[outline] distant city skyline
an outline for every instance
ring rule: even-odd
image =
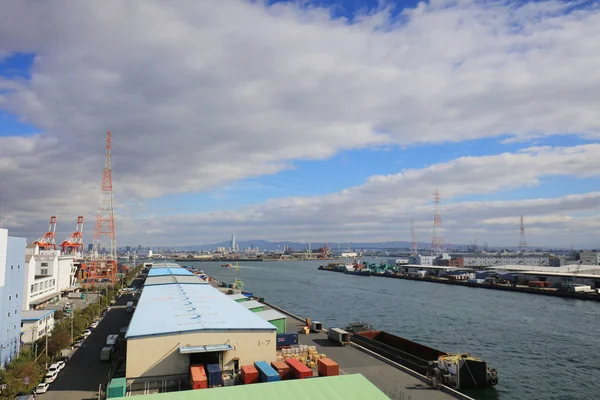
[[[57,216],[57,242],[74,231],[78,215],[85,216],[84,240],[90,244],[100,195],[106,131],[112,131],[112,169],[117,247],[130,243],[179,246],[227,241],[229,237],[297,241],[411,241],[411,220],[418,242],[431,243],[433,231],[433,192],[439,189],[442,226],[437,233],[448,243],[488,242],[489,246],[520,246],[519,219],[523,214],[527,246],[594,248],[600,241],[600,131],[597,109],[600,99],[600,59],[589,56],[600,51],[600,9],[594,2],[462,2],[286,1],[253,2],[208,0],[199,2],[90,3],[85,6],[50,2],[13,2],[0,5],[0,12],[8,22],[0,28],[0,189],[2,193],[2,226],[31,242],[44,234],[50,216]]]

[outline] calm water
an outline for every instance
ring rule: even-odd
[[[327,327],[344,327],[350,320],[363,320],[379,328],[448,352],[469,352],[485,359],[489,365],[499,371],[500,382],[496,389],[482,394],[468,393],[480,399],[590,399],[600,397],[600,307],[598,303],[514,293],[376,277],[357,277],[316,269],[321,262],[272,262],[240,263],[239,277],[244,283],[244,289],[298,315],[321,321]],[[236,275],[235,268],[222,268],[219,263],[189,263],[222,280],[232,283]]]

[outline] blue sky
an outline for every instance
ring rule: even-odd
[[[600,127],[595,111],[600,84],[592,75],[599,66],[587,56],[599,48],[593,39],[600,17],[595,3],[579,3],[577,16],[559,2],[438,2],[416,12],[417,2],[397,2],[320,0],[303,2],[241,2],[225,9],[216,2],[190,6],[161,4],[165,11],[157,14],[137,6],[119,13],[108,30],[99,16],[104,7],[76,8],[69,16],[53,13],[46,21],[35,20],[46,5],[25,5],[13,18],[23,20],[7,29],[0,47],[0,125],[0,181],[14,189],[7,197],[7,224],[29,238],[41,230],[48,215],[62,213],[68,221],[83,213],[91,222],[97,202],[102,132],[113,130],[115,153],[115,196],[123,239],[168,245],[176,232],[187,232],[185,242],[214,242],[234,231],[250,239],[297,240],[313,235],[315,240],[409,240],[408,220],[417,218],[420,238],[430,235],[431,193],[439,188],[444,203],[473,212],[446,216],[452,243],[464,242],[479,228],[493,242],[510,244],[512,234],[500,219],[529,212],[537,242],[562,241],[548,230],[571,235],[576,222],[587,232],[595,229],[593,221],[555,222],[565,212],[588,217],[598,212],[590,202],[600,183],[594,154]],[[143,226],[157,235],[149,237],[135,231]],[[567,241],[584,244],[594,240],[582,237]],[[391,23],[384,32],[379,29],[382,19]],[[503,201],[503,210],[495,210],[493,202]],[[138,28],[134,36],[127,31],[133,24]],[[160,34],[149,27],[165,26]],[[192,17],[212,14],[211,20]],[[205,229],[188,232],[192,225]],[[27,33],[24,26],[37,26]],[[515,33],[515,23],[524,28]]]

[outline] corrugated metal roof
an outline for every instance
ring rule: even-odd
[[[154,267],[148,271],[148,277],[156,276],[175,275],[187,276],[188,275],[194,276],[193,273],[183,268],[176,266],[171,266],[167,267],[160,267],[158,268]]]
[[[190,284],[209,284],[206,281],[194,275],[190,276],[186,275],[164,275],[162,276],[152,276],[148,277],[145,281],[144,286],[161,285],[177,283]]]
[[[253,300],[248,300],[250,301],[236,303],[247,309],[251,309],[259,307],[265,307],[265,305],[257,301]]]
[[[158,335],[180,332],[206,331],[215,330],[260,330],[271,331],[277,328],[245,308],[239,303],[233,301],[217,289],[209,285],[169,284],[171,285],[157,285],[144,287],[126,335],[127,338]]]
[[[255,314],[267,321],[270,321],[280,319],[286,319],[286,315],[283,314],[275,310],[267,310],[263,311],[257,312]]]
[[[22,314],[21,320],[24,321],[36,321],[41,319],[55,312],[55,310],[23,310],[21,316]]]
[[[204,390],[192,390],[135,396],[140,400],[221,400],[225,399],[246,400],[277,400],[281,399],[290,400],[322,399],[333,400],[390,400],[387,396],[361,374],[353,374],[307,379],[287,380],[276,382],[215,388]],[[124,397],[120,400],[129,400]]]
[[[216,345],[210,345],[188,346],[182,346],[180,345],[179,349],[179,353],[182,354],[203,353],[208,352],[216,352],[232,350],[234,348],[228,344],[218,344]]]
[[[228,297],[235,301],[241,299],[248,299],[248,297],[238,293],[239,294],[236,294],[228,295]]]

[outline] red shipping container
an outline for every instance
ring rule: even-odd
[[[328,358],[318,359],[317,365],[318,367],[318,376],[334,376],[339,375],[339,364]]]
[[[208,382],[204,367],[203,365],[194,365],[190,367],[190,377],[191,381],[192,389],[201,389],[208,388]]]
[[[279,373],[280,377],[281,380],[285,380],[290,378],[290,366],[283,362],[281,362],[275,361],[271,363],[271,366]]]
[[[313,375],[312,370],[298,360],[292,358],[288,358],[284,360],[290,367],[292,371],[294,378],[298,379],[302,379],[314,376]]]
[[[259,375],[257,369],[253,366],[255,365],[246,365],[241,367],[241,379],[243,384],[247,384],[258,383],[259,381]]]

